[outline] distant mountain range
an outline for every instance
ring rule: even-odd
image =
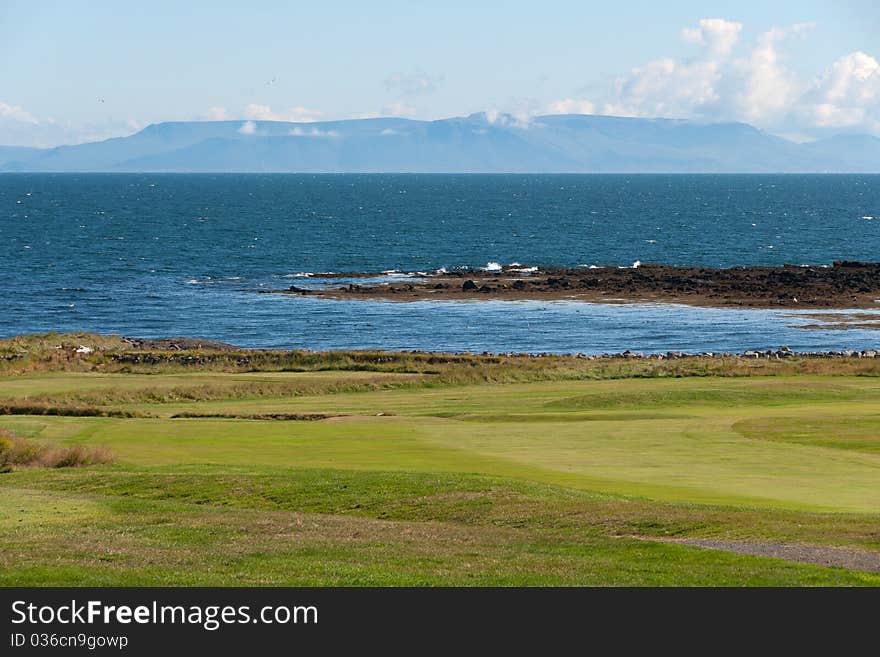
[[[526,125],[507,115],[490,116],[482,112],[467,117],[430,121],[384,118],[305,123],[263,121],[171,122],[151,125],[131,136],[78,145],[41,149],[0,146],[0,171],[61,172],[581,172],[590,173],[853,172],[880,172],[880,138],[869,135],[843,135],[804,144],[794,143],[742,123],[701,123],[683,120],[629,118],[592,115],[552,115],[535,117]]]

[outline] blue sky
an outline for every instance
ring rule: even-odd
[[[802,140],[837,132],[880,132],[880,6],[866,0],[827,2],[600,2],[350,2],[292,3],[270,2],[57,2],[0,0],[0,144],[41,146],[85,141],[130,133],[152,122],[214,118],[312,120],[392,115],[431,120],[486,110],[510,113],[525,121],[535,114],[572,112],[747,121],[774,133]]]

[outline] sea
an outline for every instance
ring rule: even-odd
[[[146,338],[189,336],[260,348],[425,350],[429,351],[562,353],[738,351],[786,346],[797,351],[880,348],[880,329],[801,329],[821,322],[804,311],[700,308],[665,304],[596,304],[561,301],[346,301],[258,293],[267,289],[328,284],[308,274],[359,271],[385,272],[389,280],[438,270],[499,264],[631,267],[635,262],[726,267],[741,265],[830,265],[836,260],[880,261],[880,175],[437,175],[391,174],[0,174],[0,337],[33,332],[88,331]]]

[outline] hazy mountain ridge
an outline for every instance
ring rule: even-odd
[[[588,115],[553,115],[536,117],[525,125],[508,115],[479,114],[435,121],[419,121],[397,118],[360,119],[306,123],[263,121],[172,122],[151,125],[131,136],[91,143],[47,149],[0,147],[0,171],[91,172],[199,171],[210,172],[625,172],[683,172],[694,173],[749,172],[880,172],[880,138],[867,135],[843,135],[799,145],[742,123],[704,123],[667,119],[646,119]]]

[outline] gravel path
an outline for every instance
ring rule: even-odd
[[[772,557],[789,561],[814,564],[827,567],[838,567],[864,572],[880,573],[880,552],[851,548],[765,541],[754,541],[650,537],[640,536],[639,540],[647,540],[688,545],[692,546],[758,556]]]

